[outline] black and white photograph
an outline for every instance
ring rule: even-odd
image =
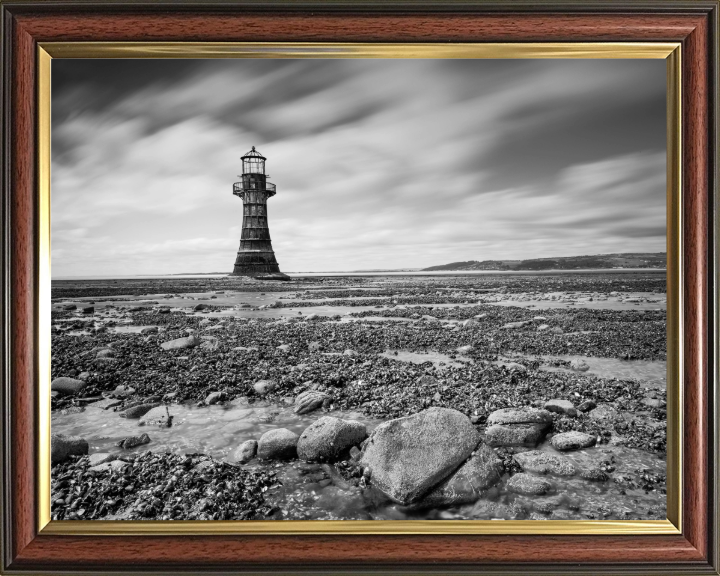
[[[54,59],[51,68],[51,516],[53,520],[664,520],[667,516],[667,65],[664,59],[498,59],[266,58],[211,59]]]

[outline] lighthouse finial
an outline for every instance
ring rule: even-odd
[[[252,151],[255,151],[255,146],[252,146]]]

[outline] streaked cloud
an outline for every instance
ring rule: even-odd
[[[265,155],[279,194],[269,200],[270,229],[277,257],[284,271],[417,267],[468,259],[523,258],[625,251],[663,251],[665,246],[665,67],[663,61],[519,61],[265,60],[203,61],[53,61],[53,125],[52,222],[53,272],[54,276],[231,271],[239,240],[242,202],[230,193],[241,169],[239,157],[254,144]]]

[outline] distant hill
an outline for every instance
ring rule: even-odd
[[[457,262],[425,268],[421,271],[463,271],[486,270],[565,270],[582,269],[647,268],[661,269],[666,267],[667,261],[666,253],[628,253],[565,257],[544,258],[521,260],[493,260]]]

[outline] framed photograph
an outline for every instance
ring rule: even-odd
[[[719,573],[717,377],[717,1],[583,4],[191,2],[51,2],[3,1],[3,416],[2,573],[216,572],[221,573],[448,573]]]

